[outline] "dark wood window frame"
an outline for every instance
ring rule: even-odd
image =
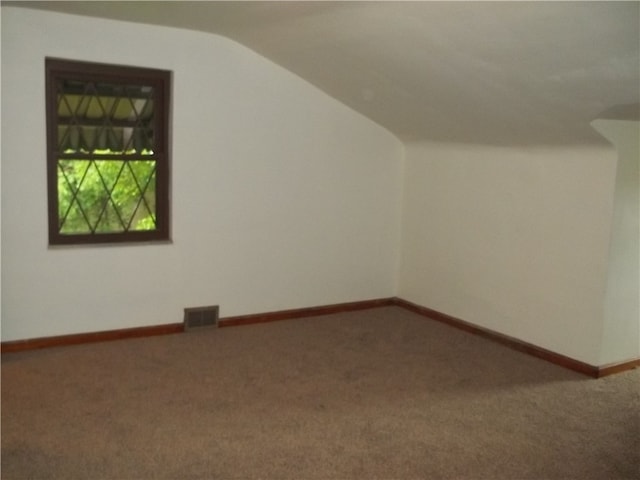
[[[171,71],[51,58],[45,58],[46,97],[48,214],[49,245],[57,245],[165,241],[170,240],[170,105]],[[59,128],[71,129],[60,114],[60,100],[75,84],[92,86],[96,98],[107,98],[109,89],[114,88],[119,92],[125,91],[129,92],[138,87],[143,91],[149,91],[148,97],[143,101],[152,105],[143,130],[141,113],[135,112],[135,126],[128,125],[126,120],[107,113],[104,106],[102,119],[90,118],[88,107],[81,119],[79,114],[72,113],[72,122],[77,130],[94,128],[93,147],[78,152],[64,147]],[[86,220],[87,232],[64,232],[62,224],[66,218],[59,212],[67,207],[59,204],[59,175],[63,175],[63,162],[75,162],[89,164],[84,175],[93,166],[97,171],[109,161],[116,161],[122,166],[115,181],[111,186],[100,176],[108,199],[104,201],[105,206],[99,216],[109,207],[120,219],[123,231],[99,231],[100,218],[94,222],[84,212],[81,205],[81,188],[84,177],[79,181],[79,186],[67,188],[73,192],[67,212],[67,217],[72,207],[81,212]],[[126,166],[135,178],[134,166],[139,166],[142,160],[153,166],[145,182],[134,179],[139,195],[136,206],[127,223],[120,214],[113,196],[117,189],[120,176]],[[126,146],[116,155],[110,150],[97,150],[98,132],[103,133],[105,126],[113,130],[127,128],[135,133],[139,130],[151,132],[144,140],[152,146],[143,153],[140,148],[125,151]],[[151,219],[151,226],[131,228],[134,217],[140,205],[144,205]],[[115,105],[124,98],[130,102],[130,109],[136,111],[135,100],[120,93]],[[150,183],[154,183],[155,195],[147,197]],[[85,99],[79,93],[80,103]],[[147,203],[146,197],[154,199]],[[72,109],[67,102],[68,111]]]

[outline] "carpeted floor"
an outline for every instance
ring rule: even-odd
[[[419,316],[395,306],[365,311],[223,329],[202,329],[182,334],[2,355],[2,479],[422,479],[640,479],[640,369],[595,380]]]

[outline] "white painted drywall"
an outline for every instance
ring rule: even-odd
[[[599,364],[604,365],[640,357],[640,159],[640,123],[636,121],[608,120],[597,120],[592,123],[594,128],[614,144],[618,153],[615,187],[614,212],[611,228],[611,239],[609,255],[609,265],[604,313],[602,350]]]
[[[399,245],[402,145],[392,134],[288,72],[247,49],[224,38],[191,31],[50,13],[2,6],[2,341],[178,322],[182,321],[183,308],[219,303],[222,316],[228,316],[393,296]],[[170,69],[173,75],[172,242],[152,245],[48,248],[47,241],[44,56]]]
[[[611,148],[561,148],[533,149],[424,143],[407,145],[401,270],[399,297],[590,364],[598,366],[602,329],[602,310],[605,292],[615,169],[615,151]]]

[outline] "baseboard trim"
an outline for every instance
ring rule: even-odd
[[[0,344],[1,354],[13,353],[31,350],[50,348],[83,344],[152,336],[182,333],[184,330],[184,323],[178,323],[174,324],[170,324],[122,329],[87,333],[74,334],[4,342]]]
[[[597,378],[599,378],[615,374],[634,369],[640,367],[640,358],[636,358],[627,361],[601,366],[597,368]]]
[[[219,328],[254,324],[285,320],[318,316],[383,307],[396,305],[396,301],[395,297],[386,298],[319,306],[295,309],[276,311],[238,316],[225,317],[218,320],[218,325]]]
[[[176,323],[153,326],[138,327],[114,330],[38,338],[4,342],[0,342],[0,350],[1,354],[74,345],[152,336],[181,333],[185,332],[184,323]],[[395,305],[395,298],[386,298],[328,305],[255,314],[222,318],[218,320],[218,327],[228,327],[323,315],[382,307]]]
[[[594,378],[600,378],[640,367],[640,358],[601,366],[594,366],[517,339],[476,325],[452,316],[396,297],[385,298],[328,305],[227,317],[218,320],[218,328],[230,327],[317,316],[391,306],[397,306],[425,317],[491,340],[510,348]],[[184,323],[169,324],[58,336],[4,342],[0,342],[0,350],[2,354],[57,347],[152,336],[184,333]]]
[[[594,378],[598,378],[636,368],[640,365],[640,359],[634,359],[629,361],[603,366],[594,366],[586,363],[523,341],[473,324],[452,316],[396,297],[394,300],[394,304],[425,317],[491,340],[513,349]]]

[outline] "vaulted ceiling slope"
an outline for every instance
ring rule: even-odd
[[[640,113],[640,2],[276,2],[91,2],[18,2],[21,6],[211,32],[233,39],[301,77],[396,134],[405,141],[418,140],[509,145],[560,144],[589,144],[603,141],[589,123],[599,117],[639,119]]]

